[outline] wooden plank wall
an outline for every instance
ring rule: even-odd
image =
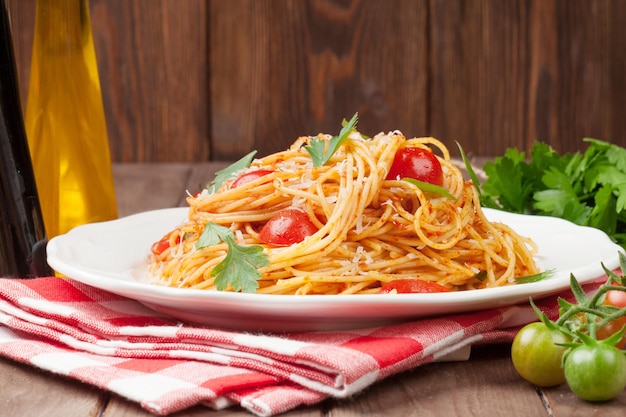
[[[607,0],[89,0],[113,160],[117,162],[185,162],[235,159],[254,148],[262,155],[285,148],[299,135],[339,132],[341,119],[360,112],[359,129],[368,134],[400,128],[407,136],[434,135],[453,148],[458,140],[471,155],[499,155],[512,145],[527,150],[536,139],[547,142],[563,153],[584,149],[583,137],[597,137],[626,147],[626,0]],[[24,99],[26,95],[35,0],[8,0]]]

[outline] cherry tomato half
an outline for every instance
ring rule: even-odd
[[[232,183],[231,188],[235,188],[243,185],[257,179],[274,172],[273,170],[263,169],[259,169],[242,174]]]
[[[265,243],[277,246],[288,246],[303,241],[306,237],[311,235],[318,231],[317,227],[315,226],[304,211],[294,208],[289,208],[283,210],[269,220],[262,228],[259,233],[259,239]]]
[[[568,348],[556,343],[566,343],[570,340],[561,332],[548,328],[543,322],[533,322],[523,327],[514,338],[511,349],[511,356],[514,367],[521,377],[537,386],[544,387],[557,386],[566,380],[561,364],[563,355]]]
[[[426,293],[445,292],[449,292],[450,290],[444,286],[437,283],[418,279],[397,279],[384,284],[381,288],[381,293],[388,293],[392,292],[401,293]]]
[[[416,180],[429,183],[440,186],[443,186],[443,173],[441,164],[437,158],[433,153],[426,149],[415,147],[406,147],[397,151],[390,170],[386,179],[407,178],[412,178]]]

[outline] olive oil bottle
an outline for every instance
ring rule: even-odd
[[[118,215],[107,132],[91,24],[88,0],[37,0],[34,36],[25,122],[46,231],[49,238],[65,233],[77,225],[113,219]]]

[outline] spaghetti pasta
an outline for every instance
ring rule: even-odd
[[[243,246],[259,245],[270,261],[258,269],[258,294],[355,294],[380,293],[384,284],[400,279],[416,279],[438,283],[450,290],[467,290],[514,284],[516,277],[532,275],[540,272],[533,259],[536,248],[531,240],[519,235],[504,224],[489,221],[483,214],[473,183],[464,179],[461,171],[452,163],[448,149],[436,138],[407,138],[400,132],[381,133],[370,139],[353,130],[324,166],[314,166],[310,155],[305,148],[312,140],[328,141],[331,136],[299,137],[289,149],[254,160],[239,175],[262,170],[262,175],[252,176],[250,181],[233,187],[236,176],[228,179],[214,192],[206,190],[196,196],[188,196],[189,213],[188,220],[163,237],[160,250],[153,250],[148,269],[158,285],[216,290],[214,268],[227,257],[228,245],[222,242],[199,248],[197,244],[208,222],[231,229],[236,243]],[[451,195],[446,196],[424,190],[416,183],[398,178],[386,179],[397,151],[405,147],[416,147],[434,151],[443,170],[443,186]],[[303,240],[286,246],[276,246],[260,240],[262,225],[287,208],[296,208],[305,214],[316,230]]]

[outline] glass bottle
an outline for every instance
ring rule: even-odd
[[[0,0],[0,199],[0,277],[25,278],[53,275],[46,261],[45,247],[47,242],[26,135],[22,114],[18,83],[8,10],[4,0]]]
[[[65,233],[77,225],[114,219],[118,214],[107,132],[90,17],[88,0],[37,0],[36,6],[35,27],[25,121],[46,230],[49,238]]]

